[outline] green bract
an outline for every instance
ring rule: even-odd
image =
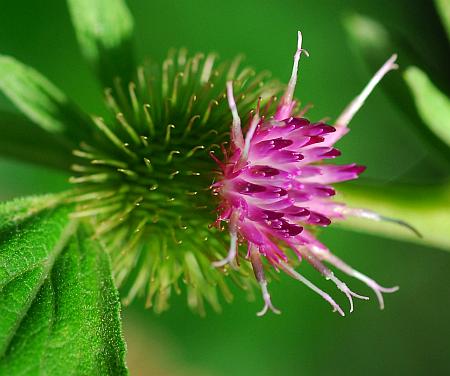
[[[172,287],[179,293],[178,281],[183,280],[186,285],[189,306],[203,314],[203,299],[207,300],[216,311],[220,308],[215,287],[220,287],[227,301],[232,297],[225,283],[223,271],[211,267],[211,262],[222,257],[227,247],[222,233],[210,228],[216,217],[214,210],[215,202],[210,193],[210,185],[214,182],[216,165],[210,154],[227,142],[231,119],[225,93],[226,79],[234,79],[237,84],[240,110],[248,115],[260,96],[264,102],[278,91],[279,85],[275,83],[262,84],[266,73],[257,75],[250,69],[238,69],[239,59],[231,63],[214,64],[215,56],[199,54],[189,57],[184,49],[170,54],[160,67],[153,65],[138,68],[134,80],[126,83],[115,77],[113,88],[105,88],[105,104],[110,111],[110,118],[92,117],[92,137],[80,143],[73,153],[79,160],[71,167],[75,174],[70,181],[79,187],[73,200],[79,204],[74,217],[88,219],[94,224],[95,236],[111,254],[115,279],[118,285],[126,284],[129,291],[124,302],[130,302],[136,294],[146,293],[148,307],[156,299],[155,310],[160,311],[167,309]],[[246,269],[234,275],[239,284],[248,285]]]

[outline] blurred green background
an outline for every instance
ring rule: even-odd
[[[171,311],[160,316],[143,309],[143,301],[123,310],[125,331],[129,344],[129,364],[132,374],[143,375],[450,375],[450,256],[443,251],[365,235],[330,229],[322,233],[322,239],[340,257],[385,285],[400,285],[400,292],[386,297],[386,309],[381,312],[371,291],[357,281],[348,281],[353,290],[371,295],[370,302],[356,302],[356,312],[344,318],[331,313],[327,304],[303,286],[283,277],[271,284],[273,301],[284,313],[280,316],[269,314],[261,319],[254,316],[262,302],[247,302],[242,292],[236,291],[235,303],[223,306],[223,313],[218,315],[211,312],[203,319],[190,313],[182,296],[173,298]],[[368,81],[371,74],[349,44],[342,23],[343,16],[354,11],[382,20],[415,44],[418,53],[431,59],[446,52],[439,48],[443,36],[430,0],[365,1],[301,0],[268,1],[264,0],[230,0],[226,1],[198,0],[129,0],[128,4],[136,20],[138,55],[163,60],[168,48],[185,46],[192,51],[217,51],[221,58],[230,58],[241,52],[245,53],[247,64],[272,71],[275,77],[285,81],[289,78],[296,41],[296,31],[300,29],[304,36],[304,46],[310,53],[310,59],[302,58],[297,96],[305,103],[315,103],[310,118],[335,117]],[[0,0],[0,52],[14,56],[41,71],[88,111],[94,113],[101,109],[100,90],[79,52],[64,1]],[[406,119],[378,88],[352,124],[352,132],[340,144],[344,161],[354,161],[369,166],[364,179],[386,184],[392,181],[425,182],[434,180],[439,173],[428,158],[426,150]],[[67,177],[57,172],[0,158],[0,199],[60,190],[67,186]],[[345,307],[347,302],[333,287],[304,265],[303,272],[320,286],[333,293]],[[0,109],[14,110],[4,97],[0,97]],[[395,51],[386,51],[386,57]]]

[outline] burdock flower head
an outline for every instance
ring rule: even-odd
[[[322,163],[340,154],[333,146],[347,131],[347,125],[375,85],[394,65],[395,56],[388,60],[363,91],[332,126],[320,122],[313,123],[303,117],[307,110],[299,108],[293,98],[299,60],[302,53],[300,32],[291,79],[279,102],[275,99],[285,88],[264,72],[257,74],[250,68],[240,66],[240,57],[229,63],[218,62],[215,54],[188,54],[186,50],[171,51],[161,66],[150,62],[135,67],[131,51],[132,19],[122,2],[84,2],[69,1],[79,40],[86,56],[93,64],[104,87],[104,110],[101,116],[87,115],[70,102],[66,96],[37,72],[8,56],[0,56],[0,89],[32,120],[50,133],[48,155],[42,152],[44,146],[32,144],[34,149],[23,154],[49,162],[55,166],[71,169],[73,189],[44,202],[46,207],[67,206],[72,224],[83,227],[83,238],[88,237],[101,251],[109,253],[115,285],[122,288],[123,302],[128,303],[138,296],[144,297],[147,306],[159,312],[168,309],[171,295],[185,290],[189,307],[203,314],[205,300],[216,310],[220,309],[219,290],[227,302],[233,297],[227,284],[230,280],[250,293],[256,281],[251,277],[252,269],[263,291],[265,305],[262,314],[269,308],[276,312],[270,301],[265,273],[270,264],[306,284],[325,298],[343,315],[342,310],[330,297],[300,275],[294,268],[303,257],[349,297],[363,297],[354,293],[323,264],[329,263],[368,284],[375,292],[383,306],[382,293],[396,290],[384,288],[342,262],[316,239],[314,229],[350,215],[380,220],[384,218],[368,210],[354,209],[332,200],[335,191],[329,184],[357,178],[364,168],[354,164],[341,166]],[[244,138],[241,124],[247,124]],[[222,231],[224,221],[229,231]],[[239,249],[245,243],[248,250]]]
[[[367,210],[351,208],[340,202],[333,201],[335,190],[330,184],[358,178],[365,168],[355,164],[340,165],[330,164],[325,161],[338,157],[340,153],[333,145],[348,132],[347,125],[374,87],[387,72],[396,68],[394,55],[382,66],[359,96],[346,108],[333,126],[320,122],[312,122],[304,118],[305,110],[297,108],[293,96],[297,78],[298,65],[302,51],[302,36],[299,32],[291,79],[282,98],[273,114],[258,104],[247,125],[244,137],[233,93],[233,82],[228,80],[227,87],[228,102],[233,118],[231,129],[231,143],[228,150],[223,149],[224,157],[223,161],[212,155],[220,167],[219,179],[212,186],[214,193],[220,197],[217,224],[227,222],[230,239],[229,251],[225,259],[215,262],[216,268],[229,264],[235,266],[239,261],[239,244],[246,244],[246,259],[250,260],[256,278],[260,285],[264,301],[264,308],[257,314],[262,315],[269,309],[276,313],[280,313],[272,304],[268,290],[263,259],[277,270],[281,270],[308,286],[332,305],[333,309],[343,315],[343,311],[333,299],[294,269],[294,265],[303,258],[346,295],[350,302],[350,311],[354,310],[352,297],[363,299],[369,298],[355,293],[327,267],[327,263],[366,283],[376,294],[383,309],[383,293],[396,291],[398,287],[386,288],[351,267],[334,255],[314,236],[315,228],[329,226],[333,220],[343,219],[347,216],[356,216],[380,220],[392,220]]]

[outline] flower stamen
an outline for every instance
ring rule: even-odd
[[[349,289],[347,285],[336,277],[332,271],[324,265],[318,257],[311,250],[306,247],[301,247],[299,251],[307,261],[327,279],[332,281],[340,291],[344,293],[348,299],[350,304],[350,312],[354,312],[353,311],[354,306],[352,297],[353,297],[365,300],[369,300],[369,297],[363,296],[356,293]],[[313,248],[314,246],[310,247]]]
[[[326,293],[311,282],[299,273],[288,264],[280,260],[279,266],[289,275],[293,278],[301,282],[318,294],[330,304],[333,308],[333,312],[338,312],[341,316],[345,316],[345,314],[339,305],[332,299],[330,295]]]
[[[230,264],[235,260],[237,253],[238,244],[237,225],[238,215],[239,217],[238,211],[234,211],[231,216],[229,229],[230,237],[230,246],[227,255],[224,259],[217,261],[213,262],[213,267],[222,267],[228,264]]]
[[[251,262],[255,276],[260,286],[264,302],[264,308],[256,314],[260,317],[266,314],[269,309],[276,314],[280,314],[282,312],[274,307],[271,301],[271,297],[267,287],[267,282],[264,271],[261,259],[259,254],[259,250],[255,247],[252,243],[249,248],[249,253]]]
[[[253,117],[250,124],[249,130],[248,130],[245,138],[245,142],[244,149],[242,154],[241,159],[242,162],[246,160],[248,156],[249,150],[251,145],[251,141],[255,132],[256,129],[260,121],[259,113],[257,112],[256,112]]]
[[[384,301],[382,293],[391,293],[395,292],[399,290],[398,286],[387,288],[380,285],[375,281],[369,277],[354,269],[343,261],[331,253],[327,250],[322,249],[318,247],[314,247],[313,252],[319,257],[337,268],[347,274],[363,282],[374,291],[376,295],[380,305],[380,309],[384,309]]]
[[[374,291],[376,295],[379,302],[380,308],[382,311],[384,308],[384,301],[382,293],[393,293],[399,290],[399,286],[396,286],[388,288],[384,287],[380,285],[375,281],[367,276],[355,270],[353,270],[351,275],[356,278],[362,281],[363,282]]]
[[[275,120],[283,120],[291,116],[291,114],[296,102],[293,101],[293,97],[298,77],[298,68],[300,57],[303,51],[307,57],[309,54],[306,50],[302,49],[302,35],[300,31],[298,31],[298,39],[297,48],[296,52],[294,56],[294,60],[291,77],[287,87],[286,91],[281,100],[274,117]]]
[[[332,272],[328,277],[328,279],[329,279],[335,283],[339,290],[343,292],[347,297],[349,301],[350,305],[350,313],[352,313],[354,308],[353,300],[352,297],[353,297],[364,300],[369,300],[369,297],[361,295],[358,294],[349,289],[347,285],[343,282],[338,279]]]
[[[346,127],[355,115],[363,105],[365,101],[375,87],[381,80],[389,71],[394,70],[398,68],[398,66],[395,62],[397,58],[397,54],[393,54],[383,65],[375,74],[360,94],[346,107],[342,113],[338,118],[335,123],[335,127]]]
[[[234,145],[238,148],[242,150],[244,146],[244,140],[242,132],[241,124],[241,120],[238,113],[236,103],[234,98],[233,89],[233,82],[228,80],[227,85],[227,96],[229,107],[231,111],[233,120],[232,119],[231,136],[231,140]]]
[[[381,221],[389,222],[394,223],[406,228],[411,231],[417,236],[422,239],[423,235],[414,227],[405,221],[390,217],[384,216],[370,210],[358,208],[349,208],[347,207],[342,209],[343,214],[357,217],[364,218],[380,222]]]

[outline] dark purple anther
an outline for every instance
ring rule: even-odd
[[[254,166],[250,168],[250,170],[251,174],[255,176],[270,177],[275,176],[279,174],[279,170],[275,168],[267,166]]]
[[[331,220],[326,217],[318,213],[312,212],[311,211],[308,221],[310,224],[314,224],[320,226],[327,226],[331,224]]]
[[[317,195],[323,197],[330,197],[335,195],[336,193],[335,189],[331,187],[327,186],[318,186],[320,187],[316,187],[315,190]]]
[[[297,128],[308,126],[310,123],[307,119],[303,118],[298,118],[294,117],[287,120],[286,124],[290,125],[294,125]]]
[[[331,150],[321,155],[322,157],[333,158],[337,157],[341,155],[341,152],[338,150],[334,148],[331,149]]]
[[[265,192],[267,190],[264,186],[251,183],[247,182],[243,180],[234,183],[234,185],[236,190],[241,194],[249,194]]]
[[[289,224],[288,229],[288,233],[291,237],[295,236],[299,234],[303,231],[303,227],[293,224]]]
[[[311,136],[308,142],[305,143],[302,147],[303,147],[314,144],[320,143],[324,141],[324,137],[320,136]]]
[[[259,142],[254,146],[256,151],[264,152],[278,150],[289,146],[293,144],[293,141],[288,139],[276,138],[277,139],[273,139]]]
[[[276,212],[268,210],[263,210],[263,218],[270,221],[277,219],[281,219],[284,215],[284,213],[280,212]]]

